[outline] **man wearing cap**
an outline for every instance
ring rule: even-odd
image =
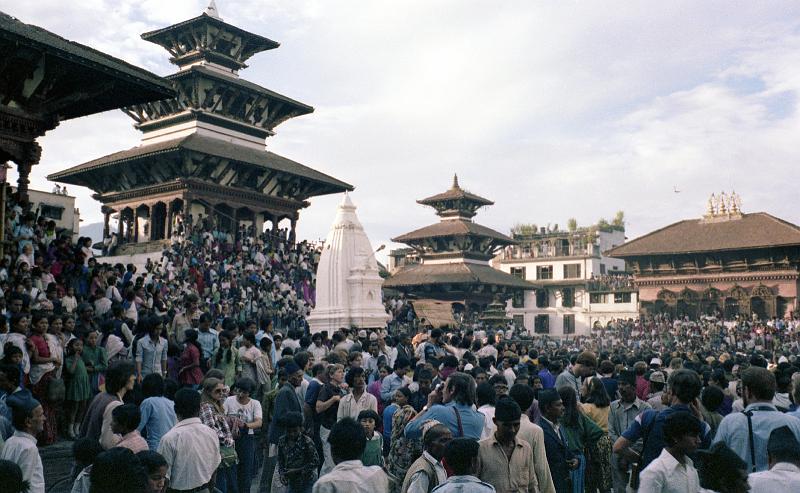
[[[609,435],[613,444],[622,435],[643,411],[652,408],[649,403],[643,401],[636,396],[636,374],[631,370],[623,370],[618,377],[618,388],[620,399],[613,401],[610,406],[609,417]],[[629,463],[621,454],[612,453],[612,477],[615,493],[624,493],[629,480]],[[640,438],[632,447],[636,453],[641,453],[642,441]]]
[[[785,425],[771,431],[767,446],[769,462],[769,470],[750,474],[748,478],[752,493],[775,493],[781,491],[800,491],[800,444],[791,429]]]
[[[661,371],[653,371],[649,377],[649,387],[650,393],[647,402],[651,407],[657,411],[661,411],[666,407],[662,399],[663,399],[664,389],[666,385],[666,379],[665,374]]]
[[[745,406],[744,412],[729,414],[721,421],[713,442],[724,442],[747,463],[751,472],[764,471],[768,469],[767,450],[767,443],[771,433],[774,429],[786,426],[791,430],[796,439],[800,440],[800,419],[779,412],[772,402],[776,388],[776,380],[773,373],[764,368],[752,367],[742,372],[742,393]]]
[[[496,403],[494,419],[495,429],[494,435],[479,441],[478,470],[478,477],[483,481],[494,486],[498,493],[515,493],[519,492],[538,493],[539,489],[534,465],[532,449],[528,443],[518,438],[517,434],[519,430],[522,412],[520,406],[511,398],[502,398]]]
[[[7,460],[15,463],[21,468],[24,480],[30,483],[29,493],[45,493],[45,486],[42,462],[37,447],[37,441],[36,436],[43,430],[45,419],[43,409],[39,402],[26,393],[18,393],[8,398],[8,404],[12,411],[12,422],[16,432],[5,443],[0,454],[0,460]]]

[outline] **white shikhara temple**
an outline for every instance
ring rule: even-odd
[[[325,242],[317,272],[316,297],[316,306],[308,319],[311,333],[326,331],[330,334],[342,327],[383,328],[391,317],[386,312],[381,300],[381,289],[383,280],[380,276],[376,259],[370,242],[356,214],[356,207],[352,202],[348,194],[344,198],[338,209],[337,215]]]

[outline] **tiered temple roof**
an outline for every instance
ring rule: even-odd
[[[405,266],[385,281],[384,287],[400,290],[414,297],[463,302],[467,304],[474,302],[484,305],[492,301],[496,295],[508,295],[517,290],[534,289],[533,284],[491,267],[488,262],[502,248],[515,242],[508,236],[471,221],[479,208],[494,203],[489,200],[462,189],[454,176],[453,186],[447,191],[417,202],[433,207],[440,218],[440,222],[397,237],[391,240],[407,244],[419,254],[422,262]]]
[[[288,119],[313,112],[312,107],[240,78],[238,72],[255,53],[278,48],[277,42],[241,29],[222,20],[212,2],[207,11],[192,19],[141,35],[144,39],[164,47],[180,70],[166,77],[176,91],[177,97],[125,107],[123,111],[135,121],[135,127],[143,133],[140,146],[85,163],[49,176],[51,180],[89,187],[95,192],[94,197],[105,205],[106,223],[111,212],[118,212],[131,227],[120,235],[125,241],[142,242],[169,237],[171,225],[179,219],[196,221],[199,216],[214,218],[215,223],[232,230],[242,221],[248,221],[259,229],[270,220],[274,230],[282,219],[291,219],[292,237],[300,209],[307,207],[311,197],[353,190],[351,185],[265,149],[265,139],[273,135],[275,127]],[[140,234],[139,217],[155,224]]]

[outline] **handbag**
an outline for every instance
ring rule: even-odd
[[[234,447],[220,446],[221,463],[221,467],[229,467],[238,464],[238,456],[236,451]]]
[[[59,378],[53,378],[48,382],[46,392],[47,400],[53,402],[60,402],[65,400],[66,394],[66,387],[63,379]]]

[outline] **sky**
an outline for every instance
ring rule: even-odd
[[[414,201],[448,189],[456,172],[462,187],[496,202],[479,212],[476,221],[506,233],[515,223],[561,224],[574,217],[583,226],[625,211],[629,239],[683,219],[701,217],[711,192],[738,192],[744,212],[764,211],[798,224],[796,164],[800,155],[797,99],[800,92],[800,2],[691,1],[652,2],[409,0],[405,1],[283,0],[216,0],[223,20],[281,43],[281,47],[252,57],[241,77],[313,106],[315,112],[283,123],[267,141],[268,149],[356,186],[351,198],[375,248],[395,237],[439,220],[432,211]],[[194,17],[205,9],[207,0],[93,0],[0,1],[1,11],[165,76],[176,71],[164,49],[140,39],[140,34]],[[43,158],[31,173],[31,188],[51,190],[46,175],[138,144],[140,135],[121,111],[113,111],[61,123],[40,140]],[[311,206],[301,212],[297,235],[313,240],[325,237],[342,196],[312,198]],[[103,220],[99,205],[88,190],[70,186],[85,225]]]

